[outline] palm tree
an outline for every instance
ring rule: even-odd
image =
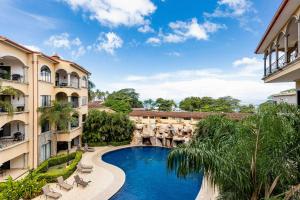
[[[90,80],[88,80],[88,100],[91,101],[93,100],[95,96],[95,92],[92,90],[95,88],[95,84]]]
[[[40,124],[43,125],[49,122],[51,126],[52,128],[52,126],[56,127],[56,132],[57,130],[58,129],[64,131],[68,130],[69,124],[70,123],[74,122],[74,118],[72,114],[76,113],[75,109],[72,107],[71,103],[60,101],[53,101],[51,107],[42,107],[37,110],[41,112],[40,119]]]
[[[277,198],[284,199],[291,199],[300,189],[300,161],[299,157],[300,153],[300,135],[299,137],[300,112],[296,107],[285,105],[276,106],[270,105],[259,109],[257,113],[239,122],[233,121],[221,116],[211,116],[204,120],[199,122],[197,126],[196,135],[190,143],[176,148],[171,151],[168,158],[168,168],[176,171],[179,176],[185,176],[191,173],[199,173],[203,172],[205,176],[209,177],[214,185],[218,186],[220,193],[219,198],[227,200],[251,199],[252,200]]]

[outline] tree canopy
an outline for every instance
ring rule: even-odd
[[[204,112],[246,112],[253,113],[255,109],[253,105],[241,105],[239,100],[229,96],[225,96],[227,97],[222,97],[215,99],[211,97],[188,97],[181,101],[179,104],[180,109],[193,112],[193,111]]]
[[[139,94],[135,92],[135,90],[131,88],[125,88],[127,89],[122,89],[118,91],[116,91],[108,95],[105,101],[105,106],[112,108],[113,110],[118,112],[129,113],[132,109],[133,108],[139,108],[143,107],[143,103],[139,100]]]
[[[176,107],[176,103],[172,100],[165,99],[161,98],[159,98],[155,101],[155,105],[159,111],[172,111],[172,108],[175,107]]]
[[[133,135],[134,125],[132,121],[128,117],[128,116],[122,113],[112,113],[102,112],[95,109],[89,110],[88,116],[85,122],[84,126],[83,137],[84,141],[88,143],[107,142],[107,143],[112,142],[117,142],[130,141]]]
[[[260,107],[256,113],[241,121],[234,121],[221,116],[211,116],[203,120],[198,123],[195,137],[190,143],[178,147],[172,150],[168,158],[168,165],[170,169],[174,169],[180,177],[192,173],[203,173],[211,179],[212,183],[219,187],[219,199],[230,200],[250,199],[252,200],[275,199],[299,199],[300,181],[300,144],[299,128],[300,120],[300,112],[297,107],[284,104],[278,106],[272,105],[267,105]]]

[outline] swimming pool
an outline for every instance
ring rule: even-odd
[[[170,150],[166,148],[156,147],[134,147],[117,150],[107,153],[102,156],[103,161],[107,162],[120,168],[126,173],[126,179],[124,184],[120,191],[113,196],[110,200],[188,200],[194,200],[198,194],[202,181],[202,175],[195,175],[187,177],[186,179],[178,178],[173,171],[168,171],[166,163],[168,153]]]

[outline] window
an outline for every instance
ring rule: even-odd
[[[72,117],[75,119],[71,122],[71,129],[73,129],[79,127],[79,116],[76,114],[75,113]]]
[[[161,119],[168,119],[168,117],[161,117]]]
[[[51,96],[49,95],[41,95],[41,107],[44,107],[51,106]]]
[[[87,97],[82,97],[82,106],[87,105]]]
[[[84,75],[82,78],[82,81],[81,86],[85,88],[87,87],[87,79]]]
[[[51,141],[48,142],[48,143],[41,145],[40,154],[40,163],[50,158],[51,154]]]
[[[42,125],[41,126],[41,133],[47,132],[50,131],[50,124],[48,120],[47,122],[46,122]]]
[[[51,72],[49,68],[47,66],[43,66],[41,69],[40,76],[41,76],[41,80],[47,82],[51,82]]]
[[[85,122],[86,120],[86,114],[83,114],[82,117],[82,122]]]
[[[191,120],[191,118],[187,117],[185,117],[184,120]]]

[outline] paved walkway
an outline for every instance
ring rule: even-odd
[[[120,169],[112,165],[105,163],[101,161],[100,156],[106,152],[117,148],[113,147],[97,147],[95,152],[90,152],[84,153],[82,159],[82,163],[94,166],[93,172],[89,174],[84,174],[76,172],[66,180],[67,183],[72,184],[74,179],[73,177],[77,174],[85,180],[89,180],[92,182],[88,186],[84,188],[80,186],[78,188],[75,184],[73,189],[69,191],[60,190],[55,183],[49,185],[53,190],[62,194],[61,200],[75,200],[79,199],[90,200],[104,200],[108,199],[112,196],[121,188],[125,181],[125,176],[124,172]],[[35,200],[46,199],[44,195],[43,196],[34,198]]]

